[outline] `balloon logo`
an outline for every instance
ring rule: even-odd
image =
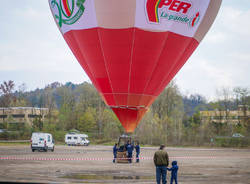
[[[133,132],[148,109],[157,97],[173,78],[190,57],[204,37],[211,26],[217,14],[222,0],[129,0],[48,0],[55,20],[64,38],[71,50],[99,93],[106,104],[111,108],[118,118],[123,126],[126,132]]]
[[[148,13],[148,18],[150,22],[154,22],[159,23],[160,18],[159,13],[159,9],[164,8],[168,8],[169,11],[171,11],[186,14],[189,10],[191,8],[192,4],[187,2],[182,1],[170,0],[164,1],[166,0],[148,0],[146,4],[146,10]]]
[[[73,24],[76,22],[77,22],[84,12],[85,7],[83,5],[85,1],[86,0],[77,0],[76,6],[78,7],[78,11],[76,13],[72,18],[71,16],[73,15],[75,6],[75,0],[62,0],[56,1],[58,0],[52,0],[50,4],[50,6],[54,9],[56,9],[57,14],[54,14],[55,20],[56,18],[59,26],[60,27],[62,27],[62,24],[72,25]]]
[[[198,24],[198,23],[200,19],[200,14],[198,11],[195,16],[190,22],[190,26],[193,27]]]
[[[69,2],[69,0],[64,0],[60,1],[60,9],[61,9],[64,16],[68,18],[72,15],[72,13],[74,10],[74,0],[71,1],[71,5]],[[63,7],[62,5],[63,3]]]

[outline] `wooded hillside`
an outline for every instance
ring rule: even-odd
[[[212,145],[216,144],[220,146],[242,146],[249,144],[250,121],[250,117],[246,117],[243,121],[233,125],[229,120],[225,123],[212,122],[213,120],[203,122],[199,111],[207,110],[212,111],[214,110],[225,111],[237,110],[239,105],[243,105],[248,112],[250,104],[250,90],[243,88],[234,88],[233,90],[225,89],[218,90],[218,99],[212,102],[208,102],[205,97],[198,94],[194,94],[187,96],[181,94],[176,84],[172,81],[156,100],[152,105],[133,134],[142,144],[158,145],[162,143],[170,145]],[[42,89],[37,89],[33,91],[26,91],[24,83],[16,89],[14,81],[7,81],[0,85],[0,107],[30,107],[49,108],[49,113],[44,121],[38,118],[34,120],[32,128],[25,124],[21,125],[10,126],[8,121],[1,125],[0,129],[10,130],[0,134],[1,139],[28,139],[32,131],[44,131],[52,133],[57,141],[63,141],[65,133],[73,128],[90,135],[91,139],[98,143],[113,142],[124,132],[123,128],[113,112],[105,105],[92,84],[85,82],[81,84],[74,84],[70,82],[63,85],[57,82],[51,84]],[[240,140],[231,139],[234,133],[239,133],[244,135],[244,141]],[[221,137],[226,138],[221,140]]]

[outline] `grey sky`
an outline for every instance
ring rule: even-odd
[[[70,81],[74,83],[81,83],[89,80],[66,44],[55,24],[49,9],[48,0],[13,0],[9,1],[3,1],[0,10],[0,16],[1,20],[0,29],[0,83],[7,80],[13,80],[17,86],[23,83],[27,85],[28,90],[38,88],[42,88],[46,85],[55,81],[63,83]],[[177,75],[175,79],[181,91],[185,94],[198,93],[211,99],[215,94],[216,89],[224,87],[230,88],[238,86],[243,87],[250,87],[250,23],[249,19],[250,15],[250,0],[224,0],[220,11],[214,24],[205,38],[195,52]]]

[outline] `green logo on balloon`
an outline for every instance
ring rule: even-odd
[[[63,24],[70,25],[71,25],[78,21],[81,16],[83,15],[85,8],[83,5],[85,1],[86,0],[76,0],[76,5],[78,8],[77,12],[75,14],[75,0],[59,0],[59,2],[56,0],[52,0],[51,2],[51,6],[54,10],[55,8],[58,10],[58,14],[54,14],[54,15],[58,22],[59,27],[62,27]]]

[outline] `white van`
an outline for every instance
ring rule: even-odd
[[[88,138],[88,135],[84,134],[70,133],[69,133],[65,135],[65,143],[70,146],[70,145],[74,146],[79,145],[80,147],[80,145],[84,146],[88,146],[90,142],[87,138]]]
[[[54,149],[54,142],[53,138],[51,134],[47,133],[34,132],[33,134],[32,132],[31,143],[31,148],[33,153],[36,150],[43,150],[47,152],[47,150],[51,150],[53,153]]]

